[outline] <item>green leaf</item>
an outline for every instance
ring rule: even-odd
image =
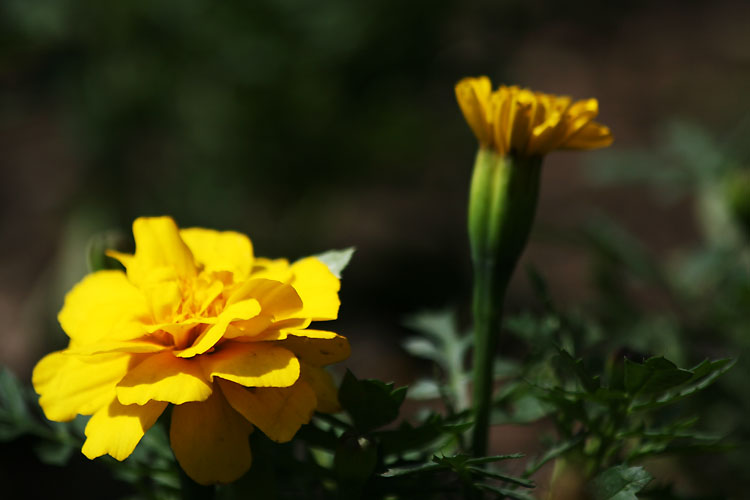
[[[645,396],[655,395],[674,388],[683,384],[694,377],[694,371],[678,368],[674,363],[662,357],[653,357],[641,364],[625,359],[624,380],[625,389],[631,394]]]
[[[123,233],[119,231],[105,231],[94,235],[89,239],[86,250],[87,261],[87,265],[90,272],[113,269],[122,269],[122,265],[115,259],[106,255],[106,251],[110,249],[119,249],[123,247],[126,239]]]
[[[668,405],[690,396],[704,389],[709,386],[719,377],[731,369],[737,360],[729,359],[721,359],[713,361],[705,361],[693,368],[691,378],[684,382],[681,389],[676,388],[652,401],[635,405],[631,409],[634,411],[642,411],[657,408]]]
[[[632,394],[636,393],[646,382],[653,371],[643,364],[634,362],[627,358],[624,359],[624,382],[625,390]]]
[[[624,465],[619,465],[606,470],[597,476],[593,481],[591,485],[594,500],[637,500],[636,494],[640,491],[651,481],[652,477],[643,467],[628,467]]]
[[[599,377],[591,376],[585,368],[582,359],[574,359],[565,349],[559,349],[559,359],[562,365],[574,373],[586,391],[592,393],[597,391],[600,387],[600,382]]]
[[[506,482],[529,488],[535,487],[535,483],[530,480],[519,478],[491,470],[473,466],[469,466],[468,469],[475,474],[481,476]]]
[[[434,343],[427,339],[422,337],[409,337],[401,344],[407,352],[416,357],[422,358],[434,361],[443,367],[446,361],[444,355]]]
[[[347,370],[339,390],[339,401],[352,418],[355,428],[363,434],[394,421],[398,416],[400,407],[404,400],[407,391],[406,387],[394,389],[392,383],[388,384],[378,380],[358,380],[351,372]]]
[[[26,432],[33,419],[29,414],[24,394],[24,389],[15,376],[7,367],[0,368],[0,440],[11,440]]]
[[[419,379],[408,388],[407,396],[411,399],[420,400],[437,399],[441,397],[439,384],[431,379]]]
[[[535,500],[537,498],[525,492],[521,491],[514,490],[506,488],[501,488],[490,485],[484,484],[476,484],[477,488],[493,493],[500,496],[500,498],[509,498],[513,500]]]
[[[484,457],[472,458],[466,460],[466,464],[471,465],[480,465],[490,463],[494,463],[500,461],[518,459],[523,458],[525,455],[522,453],[516,453],[512,454],[508,454],[491,456]]]
[[[419,474],[439,470],[444,468],[441,464],[431,463],[426,463],[415,466],[407,467],[390,468],[380,475],[383,477],[396,477],[414,474]]]
[[[577,435],[570,439],[556,444],[548,450],[539,458],[534,461],[528,463],[524,475],[529,476],[533,474],[540,469],[543,465],[552,460],[565,453],[571,449],[579,445],[583,440],[584,436],[582,435]]]
[[[421,451],[426,447],[441,437],[449,437],[456,433],[452,427],[445,424],[443,418],[438,414],[434,413],[424,422],[420,425],[415,427],[408,422],[401,423],[398,428],[391,430],[377,432],[375,435],[379,439],[382,451],[384,455],[402,455],[411,451]]]
[[[350,247],[340,250],[330,250],[314,256],[324,263],[335,276],[340,279],[342,271],[347,267],[355,251],[355,247]]]

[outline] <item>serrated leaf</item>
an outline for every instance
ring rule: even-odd
[[[535,487],[535,483],[533,481],[526,479],[512,476],[495,471],[469,465],[468,470],[477,475],[492,479],[494,479],[514,484],[527,488],[531,488]]]
[[[522,491],[514,490],[506,488],[501,488],[490,485],[484,484],[476,484],[477,488],[493,493],[500,496],[500,498],[509,498],[513,500],[537,500],[534,496]]]
[[[683,384],[681,389],[676,388],[664,395],[653,401],[632,406],[632,411],[643,411],[661,407],[676,402],[702,390],[711,385],[717,378],[725,373],[733,367],[736,361],[732,359],[723,359],[710,362],[703,362],[693,369],[691,378]]]
[[[416,427],[407,422],[403,422],[397,429],[377,432],[374,434],[379,438],[383,454],[386,455],[402,455],[411,451],[420,451],[430,444],[444,435],[442,421],[439,415],[435,414],[423,424]]]
[[[434,361],[441,365],[445,363],[445,356],[434,343],[427,339],[422,337],[409,337],[402,344],[403,348],[410,354],[416,357],[422,358]]]
[[[441,398],[440,389],[438,383],[431,379],[419,379],[408,388],[407,396],[411,399],[419,400],[436,399]]]
[[[591,484],[591,491],[595,500],[637,500],[636,494],[640,491],[651,481],[652,477],[643,467],[628,467],[624,465],[619,465],[606,470],[597,476]]]
[[[331,250],[315,255],[316,258],[325,264],[336,277],[340,279],[342,271],[347,267],[355,251],[355,247],[348,247],[348,248],[337,250]]]
[[[575,374],[578,379],[585,390],[592,393],[597,391],[600,387],[600,378],[590,375],[585,368],[582,359],[574,359],[565,349],[559,349],[559,359],[564,366]]]
[[[473,465],[478,465],[497,462],[507,460],[519,459],[525,456],[523,453],[515,453],[511,454],[497,455],[491,456],[474,458],[470,458],[466,460],[466,464]]]
[[[460,342],[460,336],[456,328],[456,324],[455,313],[449,309],[442,311],[424,311],[413,315],[407,318],[405,322],[406,326],[419,332],[428,337],[442,342],[447,344],[450,343],[454,344]]]
[[[394,389],[392,384],[387,384],[378,380],[358,380],[351,372],[347,370],[339,390],[339,400],[344,409],[349,413],[357,430],[362,433],[366,433],[391,422],[398,417],[400,407],[406,395],[406,387]]]
[[[428,472],[432,472],[443,468],[440,464],[432,463],[426,463],[411,467],[390,468],[380,475],[383,477],[397,477],[414,474],[418,474]]]
[[[624,382],[625,390],[633,394],[637,392],[646,382],[652,372],[652,370],[643,364],[634,362],[627,358],[624,359]]]

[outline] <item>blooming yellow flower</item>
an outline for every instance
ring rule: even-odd
[[[171,217],[139,218],[132,224],[137,249],[134,255],[111,252],[125,267],[126,271],[99,271],[87,276],[68,293],[58,318],[70,341],[68,348],[45,356],[33,370],[33,383],[46,417],[56,421],[70,420],[78,414],[92,415],[86,427],[83,453],[91,459],[106,454],[123,461],[169,404],[173,404],[169,438],[177,460],[188,475],[201,484],[232,482],[246,472],[252,463],[248,437],[254,425],[276,442],[289,441],[315,410],[329,412],[338,410],[335,386],[323,366],[349,357],[348,340],[332,332],[309,329],[311,321],[333,320],[338,316],[340,282],[318,258],[306,258],[293,263],[254,257],[250,240],[242,234],[197,228],[179,230]]]
[[[606,147],[613,141],[609,128],[593,121],[598,113],[598,101],[594,98],[572,102],[571,97],[546,94],[515,86],[501,86],[492,92],[490,79],[483,76],[464,78],[455,87],[457,99],[464,116],[477,138],[482,148],[493,148],[500,156],[513,153],[524,156],[541,156],[557,149],[585,150]]]

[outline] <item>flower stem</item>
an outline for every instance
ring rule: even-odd
[[[487,453],[490,414],[494,384],[493,365],[499,332],[504,295],[516,264],[526,244],[533,220],[538,196],[541,167],[541,157],[520,158],[513,156],[500,155],[491,149],[480,149],[475,164],[470,194],[468,222],[474,272],[474,294],[473,298],[474,334],[473,406],[475,421],[472,442],[472,449],[475,456],[481,456]]]

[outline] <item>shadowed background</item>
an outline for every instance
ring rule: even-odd
[[[91,235],[116,229],[128,237],[130,224],[136,216],[170,214],[184,227],[195,225],[246,232],[260,256],[297,258],[336,247],[357,246],[357,252],[343,279],[341,319],[331,328],[351,338],[353,355],[347,365],[359,375],[407,383],[428,366],[413,361],[399,348],[403,318],[414,311],[454,306],[468,319],[470,268],[465,230],[465,204],[476,142],[454,103],[453,84],[463,76],[487,74],[497,83],[518,84],[547,92],[600,99],[600,121],[613,129],[616,149],[656,148],[663,123],[676,118],[690,120],[717,140],[736,132],[748,110],[750,78],[750,4],[737,1],[635,1],[619,6],[590,1],[423,2],[320,0],[278,0],[210,2],[204,0],[110,3],[81,0],[4,0],[0,5],[0,310],[0,361],[28,381],[34,362],[66,341],[55,320],[65,292],[86,273],[85,251]],[[592,297],[589,255],[574,245],[560,244],[559,233],[578,230],[594,213],[606,213],[643,240],[654,255],[664,255],[699,240],[691,197],[666,205],[644,187],[594,185],[584,174],[583,161],[594,166],[604,153],[554,153],[546,159],[537,228],[523,260],[541,270],[561,304],[583,304]],[[521,310],[533,300],[523,272],[516,275],[506,308]],[[643,294],[645,305],[658,308],[661,298]]]

